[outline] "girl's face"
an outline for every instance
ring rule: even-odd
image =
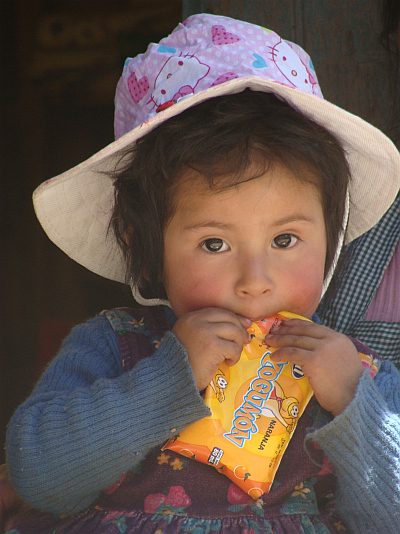
[[[178,191],[176,199],[177,210],[165,229],[164,254],[164,284],[171,306],[178,318],[188,312],[207,307],[220,307],[255,321],[282,311],[288,311],[310,318],[317,306],[321,296],[327,243],[324,218],[319,192],[314,185],[298,181],[285,166],[276,164],[273,169],[260,177],[223,191],[210,190],[203,178],[192,170]],[[308,173],[302,166],[301,172]]]

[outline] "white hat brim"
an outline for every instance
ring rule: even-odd
[[[400,156],[395,146],[382,132],[360,118],[318,97],[267,79],[254,77],[237,78],[182,99],[115,141],[79,165],[56,177],[41,184],[34,192],[33,199],[36,215],[49,238],[72,259],[100,276],[127,284],[125,260],[112,232],[108,231],[114,203],[114,186],[108,173],[113,173],[124,150],[166,120],[201,102],[214,97],[241,92],[245,89],[273,93],[304,115],[329,130],[341,143],[346,153],[352,176],[350,187],[350,203],[349,218],[345,236],[345,242],[351,241],[374,226],[396,198],[400,184]]]

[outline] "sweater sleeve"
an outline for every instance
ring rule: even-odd
[[[114,483],[128,470],[143,459],[153,446],[163,444],[172,434],[210,414],[197,390],[185,350],[173,334],[168,331],[159,347],[152,356],[143,359],[130,371],[124,374],[115,334],[106,318],[98,317],[75,328],[64,342],[59,354],[49,366],[30,397],[18,408],[9,425],[7,436],[7,462],[11,479],[20,496],[34,507],[53,513],[74,513],[88,506],[102,490]]]
[[[361,377],[355,398],[345,411],[323,427],[308,434],[305,442],[315,441],[320,445],[333,464],[338,482],[338,489],[336,497],[337,507],[353,534],[364,534],[381,532],[387,534],[398,534],[400,525],[400,373],[390,362],[384,361],[375,379],[371,379],[367,369]]]

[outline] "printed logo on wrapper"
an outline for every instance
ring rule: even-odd
[[[221,364],[212,381],[206,390],[204,400],[211,411],[211,415],[186,428],[166,444],[163,449],[170,449],[191,458],[207,464],[224,474],[256,500],[269,491],[284,452],[296,427],[298,421],[313,394],[307,378],[302,372],[300,367],[289,363],[274,363],[269,358],[274,349],[265,342],[265,337],[273,327],[278,325],[288,318],[305,318],[286,312],[281,312],[276,315],[252,324],[248,331],[252,338],[250,343],[244,346],[239,362],[234,367],[228,367],[225,363]]]
[[[224,433],[224,437],[229,440],[238,447],[242,448],[248,439],[249,441],[252,435],[258,432],[258,428],[256,422],[257,418],[264,414],[264,410],[268,410],[267,406],[276,382],[286,364],[282,363],[274,364],[267,358],[271,355],[271,351],[267,351],[261,358],[260,366],[257,372],[256,378],[252,380],[248,391],[244,397],[243,401],[239,408],[235,410],[230,432]]]

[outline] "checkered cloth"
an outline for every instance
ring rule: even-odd
[[[396,322],[370,321],[365,320],[368,309],[400,239],[400,193],[393,204],[375,227],[348,245],[346,249],[346,260],[334,281],[337,285],[333,295],[327,295],[322,301],[317,312],[323,324],[360,340],[376,352],[383,358],[390,359],[400,369],[400,323]]]

